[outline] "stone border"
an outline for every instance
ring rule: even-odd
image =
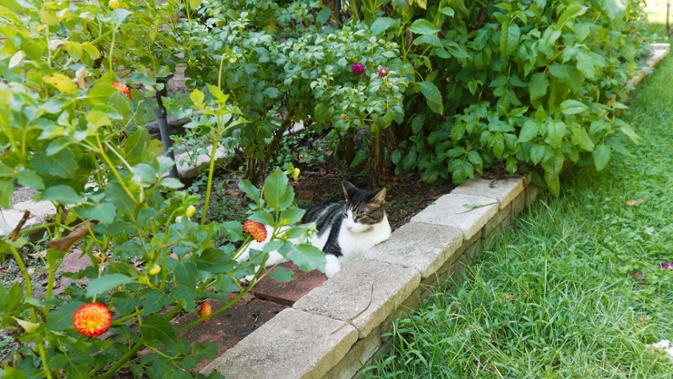
[[[362,257],[353,261],[331,278],[296,302],[292,308],[283,311],[204,368],[203,373],[218,371],[229,379],[246,378],[264,379],[329,378],[351,378],[359,373],[363,362],[369,362],[375,354],[385,349],[388,341],[381,335],[390,330],[392,320],[418,306],[423,298],[433,293],[438,284],[474,261],[480,252],[499,234],[538,196],[538,188],[527,184],[523,178],[499,180],[472,179],[441,198],[412,218],[410,222],[394,232],[389,240],[376,246]]]

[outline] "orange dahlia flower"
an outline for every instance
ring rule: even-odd
[[[73,315],[73,325],[78,332],[88,337],[96,337],[106,332],[110,328],[112,320],[112,315],[109,309],[105,304],[99,303],[87,303],[78,308]]]

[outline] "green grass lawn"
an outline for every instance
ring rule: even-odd
[[[646,345],[665,339],[673,340],[673,272],[661,269],[661,262],[673,260],[673,56],[669,55],[654,73],[639,86],[627,118],[643,139],[638,146],[632,146],[633,157],[614,155],[608,167],[600,174],[588,169],[571,169],[563,179],[561,196],[557,198],[542,197],[516,222],[514,228],[497,240],[493,249],[482,254],[479,261],[465,272],[458,282],[449,284],[412,316],[397,321],[392,335],[393,347],[389,354],[379,358],[367,371],[368,378],[673,378],[673,364],[666,355],[648,349]]]

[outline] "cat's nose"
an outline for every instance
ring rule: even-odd
[[[346,223],[346,227],[349,231],[353,228],[353,224],[349,223]]]

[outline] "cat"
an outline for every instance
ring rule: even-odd
[[[311,224],[318,231],[308,240],[311,244],[324,252],[326,257],[325,275],[329,278],[338,272],[342,266],[365,252],[374,246],[390,238],[391,228],[384,208],[386,192],[385,187],[377,192],[370,191],[358,188],[349,182],[344,180],[342,186],[345,197],[345,203],[304,207],[305,213],[300,221],[301,224]],[[237,260],[241,262],[249,258],[250,249],[261,250],[272,234],[271,226],[267,226],[267,240],[260,242],[252,241],[248,249],[239,256]],[[284,261],[284,257],[276,251],[271,251],[266,263],[267,267]],[[247,277],[248,282],[252,277]]]

